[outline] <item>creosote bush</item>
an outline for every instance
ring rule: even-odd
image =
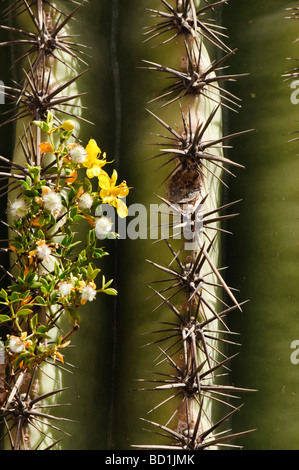
[[[128,195],[129,190],[125,181],[117,185],[117,173],[114,169],[111,178],[103,168],[108,163],[94,139],[90,140],[86,147],[70,141],[75,124],[69,120],[58,126],[53,126],[53,115],[49,111],[46,121],[34,121],[32,125],[38,127],[49,139],[40,143],[41,160],[50,156],[50,164],[37,166],[36,154],[23,147],[27,162],[24,167],[12,164],[11,171],[8,176],[18,182],[18,194],[8,208],[12,221],[10,226],[11,236],[8,251],[13,254],[13,267],[10,274],[11,283],[7,289],[2,288],[0,292],[1,305],[0,326],[8,331],[5,346],[7,370],[2,378],[4,392],[1,397],[1,416],[7,424],[12,419],[11,431],[20,420],[16,410],[20,405],[11,397],[15,382],[22,375],[33,371],[48,360],[64,362],[63,350],[71,344],[71,335],[78,330],[80,323],[80,307],[88,302],[92,302],[98,293],[117,295],[112,285],[113,280],[107,281],[98,266],[97,261],[108,254],[99,244],[99,240],[118,238],[112,231],[112,222],[104,215],[98,216],[104,203],[115,207],[120,217],[127,217],[127,208],[122,199]],[[89,227],[86,242],[76,238],[75,228],[84,222]],[[70,323],[70,331],[62,337],[59,327],[60,317],[67,317]],[[28,416],[21,413],[23,427],[34,422],[36,414],[29,411]],[[12,447],[20,448],[20,437],[18,433]],[[94,191],[92,182],[93,177],[99,181]],[[39,418],[48,417],[39,411]],[[1,159],[8,164],[7,159]]]

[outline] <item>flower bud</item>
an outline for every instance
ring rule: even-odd
[[[63,123],[61,127],[65,130],[68,131],[72,131],[75,127],[75,125],[73,121],[71,120],[67,120],[64,122]]]

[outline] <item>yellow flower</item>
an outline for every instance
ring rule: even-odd
[[[66,179],[66,183],[71,184],[75,182],[77,178],[78,175],[76,170],[73,169],[69,177],[67,178]]]
[[[87,169],[87,174],[88,178],[91,178],[97,176],[101,175],[102,167],[107,163],[106,158],[106,153],[103,153],[103,157],[101,160],[99,157],[101,154],[101,150],[94,139],[91,139],[86,147],[87,156],[83,164]]]
[[[99,185],[101,189],[100,196],[104,203],[108,203],[117,209],[118,215],[122,218],[126,217],[128,213],[128,209],[124,202],[120,198],[127,197],[129,190],[125,181],[118,185],[116,183],[118,175],[116,170],[114,170],[111,179],[106,172],[102,171],[98,178],[99,182]]]
[[[35,226],[39,227],[40,225],[40,220],[39,222],[40,217],[38,216],[36,217],[32,219],[31,218],[31,223],[34,227]]]

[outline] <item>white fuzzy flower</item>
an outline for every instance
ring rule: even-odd
[[[20,199],[16,199],[10,206],[10,209],[12,217],[15,219],[20,219],[24,218],[27,214],[29,210],[29,207],[25,201],[21,198],[18,198]]]
[[[81,303],[85,305],[86,301],[93,301],[96,296],[96,290],[95,286],[91,284],[87,284],[86,286],[82,288],[81,293]]]
[[[96,219],[95,222],[95,233],[97,238],[102,239],[103,239],[111,232],[113,225],[111,221],[108,217],[104,216],[101,217]]]
[[[19,337],[15,336],[10,336],[9,341],[9,348],[10,350],[13,354],[18,353],[19,353],[25,350],[25,346],[23,342]]]
[[[59,285],[59,291],[60,297],[67,297],[69,296],[71,292],[74,288],[73,284],[70,282],[61,282]]]
[[[74,145],[69,151],[69,155],[73,163],[78,163],[76,164],[84,163],[86,159],[87,155],[87,153],[84,147],[78,144],[76,145]]]
[[[62,204],[61,195],[54,191],[50,190],[42,196],[42,200],[45,208],[46,209],[50,211],[54,214],[60,213],[62,209]]]
[[[36,251],[36,253],[39,259],[49,261],[51,254],[51,249],[42,239],[38,244]]]
[[[93,199],[91,195],[88,193],[83,193],[78,199],[78,205],[81,210],[88,209],[90,209],[91,208],[93,203]]]

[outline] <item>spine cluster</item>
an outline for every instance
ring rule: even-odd
[[[146,41],[155,41],[155,46],[166,47],[177,59],[178,67],[144,60],[145,67],[150,73],[159,74],[159,83],[166,83],[166,87],[158,91],[149,104],[158,107],[158,112],[148,111],[159,124],[162,130],[158,135],[160,153],[154,157],[166,158],[162,166],[172,166],[166,177],[163,196],[158,196],[172,214],[170,235],[161,238],[169,255],[169,263],[163,264],[154,259],[148,261],[159,274],[149,286],[159,303],[157,307],[169,313],[169,318],[157,333],[158,339],[149,344],[159,346],[158,365],[167,363],[168,371],[158,372],[158,379],[141,381],[154,383],[152,387],[142,389],[164,392],[165,396],[149,412],[153,414],[165,407],[166,411],[156,420],[145,420],[159,437],[157,445],[139,445],[143,448],[178,449],[194,450],[234,445],[230,442],[250,431],[234,433],[228,432],[227,425],[232,417],[240,408],[233,403],[237,393],[246,390],[228,384],[226,380],[229,364],[233,358],[226,354],[227,345],[234,344],[234,333],[229,328],[227,319],[231,312],[241,311],[242,305],[236,298],[234,290],[227,285],[221,266],[221,232],[225,231],[222,222],[238,214],[228,214],[227,210],[237,202],[221,204],[222,187],[227,185],[225,175],[231,174],[231,169],[241,165],[229,159],[227,148],[230,141],[248,131],[243,131],[228,135],[222,133],[222,110],[236,111],[240,105],[238,98],[227,89],[227,83],[242,76],[226,73],[227,63],[234,52],[225,43],[224,29],[214,21],[214,11],[226,4],[226,0],[211,3],[192,0],[178,0],[171,2],[160,0],[160,8],[149,10],[154,20],[146,31]],[[222,418],[214,421],[213,412],[214,405],[220,405],[224,411]],[[216,52],[216,60],[210,60],[208,50]],[[163,111],[168,118],[161,117]]]

